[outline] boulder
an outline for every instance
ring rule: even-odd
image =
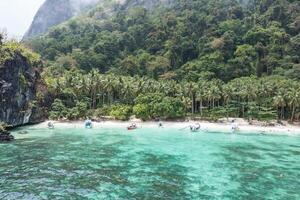
[[[14,136],[11,135],[10,132],[6,131],[2,131],[1,133],[0,131],[0,142],[8,142],[14,140]]]

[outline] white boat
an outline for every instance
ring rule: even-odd
[[[198,122],[197,124],[193,125],[190,126],[190,131],[193,132],[199,132],[201,130],[201,126]]]
[[[231,123],[231,132],[235,132],[239,131],[239,128],[237,124],[233,123],[232,125]]]

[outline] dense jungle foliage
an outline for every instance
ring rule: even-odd
[[[295,0],[257,0],[243,1],[221,0],[178,0],[171,6],[157,8],[151,11],[138,7],[127,9],[116,7],[116,14],[106,19],[101,18],[102,7],[98,7],[53,29],[47,35],[28,41],[29,45],[47,61],[43,76],[49,89],[47,99],[53,103],[50,110],[50,117],[76,119],[94,115],[99,116],[110,115],[122,120],[128,119],[133,113],[141,119],[164,118],[180,118],[192,114],[208,118],[229,117],[243,117],[259,119],[299,119],[300,109],[300,2]]]
[[[31,50],[18,42],[13,40],[9,41],[6,38],[6,34],[0,32],[0,67],[5,64],[5,62],[9,61],[13,61],[15,58],[17,54],[26,58],[30,64],[35,65],[41,62],[40,55],[31,51]]]

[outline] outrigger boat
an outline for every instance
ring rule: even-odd
[[[49,129],[54,129],[54,124],[52,122],[48,122],[48,124],[47,125]]]
[[[128,129],[126,130],[133,130],[137,129],[137,128],[136,124],[132,124],[126,128]]]
[[[201,127],[202,126],[198,123],[194,125],[191,125],[190,127],[190,131],[193,132],[199,132]]]
[[[231,132],[234,132],[232,133],[239,131],[239,128],[237,124],[233,123],[231,126]]]
[[[86,120],[84,124],[85,126],[85,128],[90,129],[93,127],[92,121],[90,120]]]

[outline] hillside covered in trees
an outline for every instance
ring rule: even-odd
[[[177,0],[156,7],[136,6],[130,1],[121,5],[114,5],[114,15],[103,17],[104,9],[101,5],[52,29],[44,36],[35,38],[26,42],[46,60],[43,77],[48,87],[47,102],[51,102],[49,113],[51,118],[63,118],[76,119],[94,115],[111,115],[124,120],[133,114],[142,119],[162,118],[180,118],[190,114],[199,115],[206,118],[230,117],[244,117],[260,119],[299,119],[300,111],[300,2],[291,0],[255,0],[243,1],[221,0]]]

